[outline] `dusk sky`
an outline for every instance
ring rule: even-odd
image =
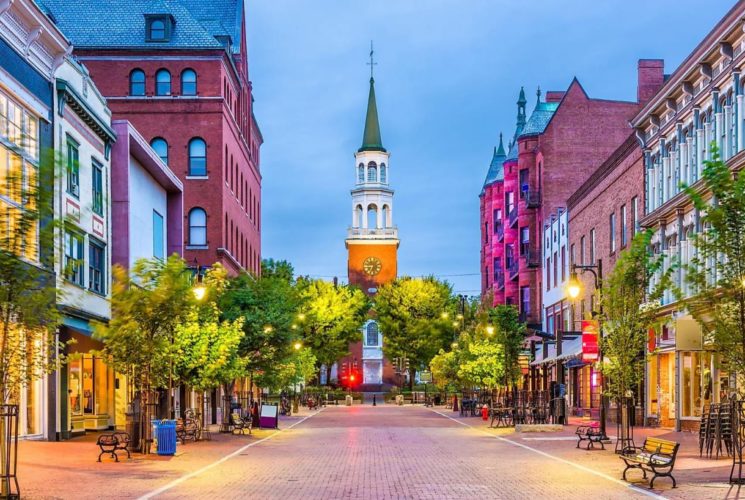
[[[350,192],[356,178],[353,154],[361,144],[370,72],[367,64],[370,41],[374,39],[376,92],[383,144],[391,152],[390,181],[395,191],[394,222],[400,230],[399,275],[434,275],[452,282],[457,293],[480,294],[479,259],[479,195],[500,131],[507,137],[513,134],[519,88],[525,85],[529,115],[535,103],[535,90],[565,90],[575,75],[591,97],[626,100],[636,99],[636,65],[639,58],[664,58],[666,74],[673,71],[733,4],[731,0],[605,0],[601,1],[509,0],[248,0],[247,9],[250,71],[255,99],[255,112],[265,139],[260,160],[263,177],[263,257],[290,260],[298,274],[346,281],[346,253],[344,242],[352,211]]]

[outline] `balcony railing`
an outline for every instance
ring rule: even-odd
[[[540,190],[533,190],[529,189],[529,190],[521,192],[521,196],[525,201],[527,208],[538,208],[541,204],[541,194]]]
[[[519,272],[519,260],[515,258],[513,258],[509,263],[508,261],[507,267],[510,279],[512,280],[516,278],[518,276]]]
[[[533,268],[541,266],[541,255],[540,250],[531,247],[527,244],[521,244],[521,255],[525,260],[528,267]]]
[[[509,227],[513,227],[517,221],[518,217],[517,205],[516,207],[516,205],[509,211],[508,216]]]
[[[499,290],[503,289],[505,280],[504,277],[504,271],[502,270],[497,270],[494,274],[494,281],[495,287]]]
[[[499,222],[498,222],[496,226],[495,231],[497,238],[498,241],[502,241],[504,237],[504,227],[501,221]]]

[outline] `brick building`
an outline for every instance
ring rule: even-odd
[[[503,180],[493,181],[502,184],[502,193],[494,187],[484,192],[499,193],[497,198],[492,196],[489,211],[482,195],[481,225],[482,241],[482,292],[494,291],[495,303],[515,304],[519,307],[522,319],[535,331],[542,330],[542,279],[541,268],[546,262],[541,250],[544,223],[560,209],[565,209],[568,198],[630,134],[628,122],[638,110],[639,103],[589,98],[576,77],[564,92],[547,92],[545,101],[541,99],[540,90],[534,110],[525,121],[525,100],[522,92],[518,104],[518,124],[515,138],[502,164]],[[660,65],[655,61],[641,60],[638,69],[638,100],[643,101],[662,83],[663,77]]]
[[[233,275],[242,269],[260,273],[261,243],[261,176],[259,168],[259,153],[262,137],[253,113],[252,89],[248,71],[244,1],[236,0],[217,0],[209,2],[194,0],[175,0],[171,2],[94,0],[45,0],[44,4],[52,17],[73,42],[76,56],[89,68],[91,76],[108,100],[114,119],[128,119],[184,184],[184,258],[205,266],[220,261]],[[86,22],[80,20],[80,11],[86,12]]]

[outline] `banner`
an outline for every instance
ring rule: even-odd
[[[586,362],[593,362],[598,360],[599,356],[599,347],[598,342],[600,326],[598,320],[581,320],[582,344],[582,360]]]

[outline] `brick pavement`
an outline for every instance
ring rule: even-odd
[[[91,442],[77,441],[63,443],[23,442],[19,473],[24,495],[29,498],[136,498],[156,492],[156,498],[245,498],[274,499],[400,498],[423,499],[497,498],[520,499],[555,498],[643,498],[650,493],[646,488],[632,488],[619,480],[623,466],[613,452],[576,450],[574,441],[544,438],[569,438],[573,429],[552,435],[515,434],[513,430],[491,430],[478,418],[450,419],[456,414],[440,408],[435,411],[418,406],[368,406],[330,407],[302,422],[297,418],[283,420],[283,432],[259,431],[252,437],[217,436],[214,442],[180,445],[177,457],[139,457],[123,463],[95,463],[96,454]],[[659,480],[654,493],[677,498],[734,498],[738,493],[725,484],[729,470],[729,461],[701,460],[689,455],[696,436],[689,435],[678,469],[679,488],[672,490],[664,478]]]

